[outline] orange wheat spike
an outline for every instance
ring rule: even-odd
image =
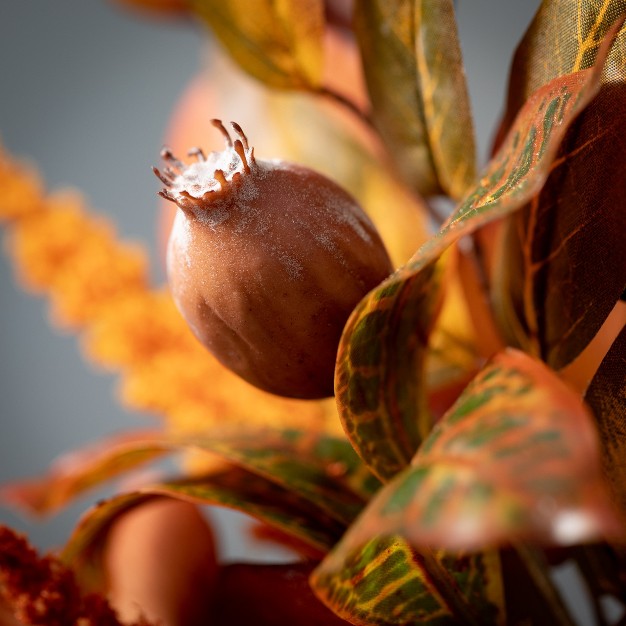
[[[0,222],[16,220],[37,212],[42,209],[43,195],[43,186],[37,172],[30,166],[19,163],[11,159],[0,144],[0,181],[2,185],[2,197],[0,201]]]

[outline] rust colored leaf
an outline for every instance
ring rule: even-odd
[[[190,0],[191,8],[212,30],[233,58],[247,72],[270,87],[293,89],[316,90],[320,85],[322,76],[324,19],[323,4],[322,0],[256,0],[253,9],[246,0]]]
[[[390,154],[400,173],[411,187],[425,195],[442,192],[459,199],[474,178],[475,156],[472,122],[452,0],[406,2],[402,1],[362,0],[356,4],[355,27],[361,51],[375,121],[389,149]]]
[[[126,473],[167,453],[167,447],[155,445],[155,440],[163,436],[155,430],[127,433],[101,440],[94,444],[64,455],[54,462],[45,476],[10,483],[0,488],[0,497],[3,501],[40,515],[49,514],[61,508],[72,500],[104,482]]]
[[[551,546],[566,546],[621,535],[623,526],[611,504],[600,463],[600,450],[592,416],[578,396],[541,362],[519,351],[508,350],[495,357],[472,382],[424,442],[410,466],[382,489],[345,536],[338,553],[342,560],[373,537],[400,534],[415,546],[451,550],[473,550],[525,541]]]
[[[433,626],[456,623],[487,626],[504,623],[503,593],[499,559],[496,551],[454,556],[443,553],[419,553],[399,537],[374,538],[361,547],[348,551],[343,549],[343,540],[314,571],[311,581],[314,590],[320,599],[342,617],[352,623],[367,626],[390,626],[410,624],[421,624]]]
[[[325,514],[322,510],[296,495],[267,480],[240,468],[232,466],[207,476],[170,481],[144,487],[135,491],[119,495],[98,504],[82,518],[64,549],[62,555],[64,562],[83,566],[90,561],[99,558],[99,550],[102,546],[103,534],[115,518],[129,508],[156,496],[171,497],[197,504],[206,504],[223,506],[241,511],[301,541],[315,550],[326,552],[335,544],[343,531],[343,526]]]
[[[601,92],[573,124],[566,135],[542,191],[523,212],[510,218],[504,230],[505,238],[498,261],[505,270],[496,270],[492,292],[504,327],[520,329],[514,333],[519,344],[541,355],[555,370],[563,368],[576,358],[596,334],[621,294],[626,283],[626,258],[622,249],[622,235],[626,230],[626,167],[621,156],[626,149],[626,28],[617,37],[604,66]],[[526,95],[538,84],[555,76],[592,65],[602,41],[616,17],[626,12],[626,1],[584,2],[545,1],[542,5],[518,49],[512,68],[506,126]]]
[[[602,446],[604,467],[612,488],[613,496],[622,509],[626,510],[626,466],[624,462],[626,455],[626,326],[619,335],[603,360],[586,393],[585,398],[595,415]]]
[[[385,482],[407,465],[431,426],[431,419],[426,408],[424,384],[424,361],[429,339],[439,306],[439,257],[461,237],[524,206],[540,190],[546,179],[561,141],[572,121],[597,94],[603,65],[612,41],[613,31],[599,52],[597,64],[592,68],[555,79],[539,90],[526,102],[501,148],[441,231],[422,246],[411,260],[360,302],[346,325],[339,349],[336,373],[336,393],[341,420],[354,446],[375,475]]]
[[[522,238],[525,283],[524,300],[527,323],[531,337],[537,337],[542,357],[555,369],[560,369],[572,362],[584,349],[598,332],[619,298],[626,283],[626,258],[623,247],[623,236],[626,231],[626,166],[622,158],[626,150],[626,82],[605,84],[598,96],[582,114],[564,140],[554,168],[543,190],[521,217],[526,220]]]

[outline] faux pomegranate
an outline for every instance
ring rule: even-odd
[[[220,362],[253,385],[279,395],[300,398],[319,398],[332,395],[335,360],[339,339],[347,318],[360,299],[392,272],[391,262],[376,229],[351,196],[329,179],[309,169],[280,160],[257,160],[240,126],[232,122],[233,138],[220,120],[212,120],[227,142],[224,150],[206,155],[198,148],[189,152],[196,160],[187,166],[165,149],[161,155],[168,164],[163,171],[154,170],[166,187],[159,193],[179,206],[169,241],[167,259],[168,280],[175,302],[196,336]]]

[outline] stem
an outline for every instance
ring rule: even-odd
[[[539,328],[536,309],[535,309],[533,288],[534,282],[534,277],[537,270],[537,266],[533,261],[533,252],[532,247],[533,237],[537,222],[539,207],[539,196],[536,196],[530,203],[528,207],[528,221],[525,227],[525,231],[522,235],[522,246],[524,281],[523,294],[524,312],[528,329],[530,343],[529,347],[531,355],[539,357],[541,354],[541,347],[539,341]],[[518,222],[521,227],[521,222],[518,217]]]
[[[423,204],[425,205],[428,215],[432,221],[438,232],[447,220],[447,216],[442,215],[432,203],[426,198],[422,198]]]
[[[517,553],[534,583],[537,589],[542,595],[553,615],[553,624],[556,626],[577,626],[570,613],[558,590],[555,586],[548,573],[549,567],[543,554],[538,550],[525,544],[518,544],[514,546]]]
[[[590,600],[594,615],[596,619],[597,626],[609,626],[609,623],[605,617],[601,604],[597,595],[590,593],[591,600]]]
[[[350,111],[355,116],[378,138],[380,138],[378,132],[370,115],[357,106],[352,100],[328,87],[322,85],[318,90],[319,95],[321,95],[330,99]]]
[[[386,155],[386,161],[389,161],[387,150],[378,130],[375,125],[371,115],[364,111],[350,99],[326,86],[320,86],[317,91],[318,95],[323,96],[333,101],[351,112],[365,127],[374,138],[377,143],[383,146]],[[423,204],[429,216],[439,229],[445,220],[436,210],[431,204],[408,187],[404,181],[400,181],[396,173],[394,177],[397,181]]]
[[[584,580],[591,599],[596,616],[598,626],[608,626],[608,622],[598,598],[605,594],[610,595],[624,604],[626,595],[621,580],[618,563],[612,556],[610,548],[603,545],[591,546],[583,545],[576,549],[573,554],[573,558]]]
[[[458,269],[462,290],[465,296],[470,319],[477,337],[480,337],[480,344],[478,348],[482,355],[488,358],[505,348],[506,344],[500,334],[489,299],[488,288],[482,272],[476,249],[473,247],[466,251],[459,249]]]
[[[424,569],[455,619],[459,620],[459,622],[468,626],[480,626],[482,622],[477,615],[470,604],[460,591],[458,586],[450,574],[441,564],[432,550],[428,549],[420,549],[420,554],[423,560]]]

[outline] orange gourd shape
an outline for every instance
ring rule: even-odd
[[[332,395],[336,353],[344,323],[362,297],[392,272],[391,261],[374,226],[353,198],[333,181],[307,168],[278,160],[257,160],[240,126],[232,122],[234,139],[220,120],[212,120],[227,142],[224,150],[206,155],[198,148],[189,152],[196,160],[186,165],[165,149],[161,154],[167,164],[163,171],[154,170],[166,187],[159,194],[177,204],[178,210],[168,244],[167,261],[168,280],[176,304],[197,338],[220,362],[247,381],[264,390],[284,396],[300,398],[319,398]]]

